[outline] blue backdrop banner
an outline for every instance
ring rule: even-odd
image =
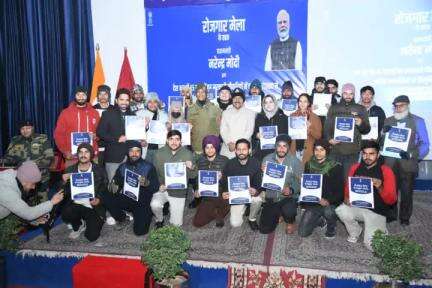
[[[179,95],[182,86],[191,86],[192,90],[197,82],[205,82],[210,90],[219,89],[223,84],[248,89],[250,81],[258,78],[263,84],[264,93],[272,93],[279,98],[282,84],[287,80],[292,80],[296,95],[306,90],[307,26],[307,13],[308,9],[306,0],[274,0],[272,1],[242,1],[237,3],[178,6],[174,7],[153,5],[147,6],[146,12],[149,90],[158,92],[165,103],[168,96]]]

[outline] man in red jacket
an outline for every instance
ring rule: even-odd
[[[374,141],[364,141],[362,148],[362,159],[361,163],[356,163],[351,166],[349,170],[348,177],[367,177],[372,179],[374,198],[374,208],[372,209],[354,207],[350,205],[348,188],[348,184],[345,185],[345,198],[344,203],[339,206],[336,210],[337,215],[346,227],[348,234],[347,242],[356,243],[362,231],[362,227],[359,225],[358,221],[364,222],[364,242],[367,248],[371,251],[371,242],[375,231],[380,230],[387,233],[386,224],[386,218],[391,211],[391,205],[395,204],[397,200],[396,183],[395,176],[391,168],[384,164],[384,160],[379,156],[379,144]]]
[[[100,118],[98,112],[87,102],[88,98],[86,88],[79,86],[75,90],[75,97],[73,102],[71,102],[69,106],[61,112],[56,124],[56,127],[54,131],[54,139],[58,149],[61,151],[66,161],[66,167],[69,167],[77,162],[77,156],[72,154],[71,133],[76,132],[89,132],[92,139],[92,145],[96,154],[98,150],[96,139],[96,129]],[[95,161],[97,161],[95,156]]]

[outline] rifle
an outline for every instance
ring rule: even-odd
[[[53,206],[52,210],[49,213],[48,220],[43,224],[42,225],[43,232],[46,237],[47,244],[48,243],[50,243],[50,231],[53,227],[59,210],[60,210],[60,207],[64,200],[64,198],[61,202]],[[64,191],[64,189],[61,189],[56,193]]]

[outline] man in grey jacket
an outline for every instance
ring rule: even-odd
[[[342,92],[342,100],[338,103],[331,106],[328,112],[324,127],[324,138],[327,139],[332,146],[330,157],[336,161],[342,163],[344,174],[344,180],[346,178],[348,171],[352,164],[353,164],[359,160],[359,154],[361,147],[361,135],[366,134],[370,131],[370,127],[367,109],[359,104],[355,104],[355,88],[353,84],[348,83],[343,85]],[[342,142],[335,139],[334,134],[336,117],[349,117],[354,118],[355,122],[354,129],[354,136],[352,142]]]
[[[6,217],[11,213],[27,221],[32,221],[32,224],[41,224],[46,222],[47,218],[43,217],[57,204],[63,200],[63,192],[59,192],[54,195],[51,200],[47,201],[35,206],[31,207],[22,199],[23,193],[28,193],[35,188],[36,184],[41,180],[41,173],[34,161],[25,161],[19,166],[17,170],[10,169],[0,172],[0,187],[2,187],[2,191],[0,193],[0,220]]]

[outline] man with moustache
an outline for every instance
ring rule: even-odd
[[[170,219],[169,221],[171,225],[180,226],[183,224],[183,213],[187,194],[189,190],[187,187],[184,189],[167,189],[165,182],[165,172],[164,163],[172,163],[185,162],[187,174],[187,179],[196,178],[196,171],[194,171],[193,156],[191,152],[185,147],[181,143],[182,136],[180,131],[176,130],[172,130],[167,133],[167,144],[156,152],[154,160],[154,163],[159,181],[159,191],[154,194],[150,205],[156,220],[155,227],[159,228],[164,225],[163,208],[166,202],[169,202]]]
[[[400,159],[389,157],[385,157],[385,163],[392,168],[396,176],[400,197],[399,218],[400,224],[405,226],[409,225],[409,221],[412,214],[413,204],[413,194],[414,182],[418,172],[418,162],[426,157],[429,151],[429,138],[428,133],[424,119],[410,112],[410,100],[408,96],[404,95],[400,95],[393,100],[394,114],[384,121],[383,133],[387,133],[392,126],[411,129],[411,135],[409,140],[408,151],[400,151]],[[384,135],[381,140],[384,140]]]
[[[98,112],[100,116],[101,116],[104,111],[113,106],[111,103],[111,89],[109,86],[105,85],[100,85],[97,89],[97,99],[98,103],[93,106]],[[102,140],[99,139],[98,144],[99,148],[98,159],[98,164],[102,166],[104,166],[104,157],[105,145]]]
[[[223,191],[222,194],[223,199],[228,200],[229,198],[228,185],[228,177],[233,176],[249,176],[250,183],[249,192],[252,196],[252,200],[250,206],[250,212],[248,218],[249,225],[252,231],[258,230],[257,217],[261,207],[262,201],[260,193],[262,192],[261,185],[262,175],[259,161],[251,157],[249,151],[251,146],[249,141],[243,138],[236,141],[235,146],[235,158],[229,160],[226,164],[222,172],[222,177],[220,181],[220,191]],[[240,227],[243,223],[243,215],[246,209],[246,205],[230,205],[230,223],[232,227]]]
[[[72,154],[71,135],[74,132],[86,132],[90,133],[92,140],[92,145],[97,156],[98,147],[96,135],[96,131],[100,118],[98,112],[88,103],[87,90],[80,86],[75,89],[74,101],[70,103],[68,107],[61,112],[57,121],[54,133],[54,139],[58,149],[61,151],[66,161],[66,167],[69,167],[77,162],[77,157]]]
[[[150,163],[142,159],[142,149],[140,141],[127,140],[126,144],[128,151],[127,161],[119,166],[114,177],[114,182],[118,188],[117,193],[104,195],[104,203],[111,215],[117,222],[115,229],[120,230],[124,229],[129,223],[125,211],[131,212],[134,221],[133,226],[134,235],[144,235],[148,233],[152,217],[152,212],[150,207],[150,203],[154,193],[158,191],[159,183],[155,167]],[[138,200],[132,199],[123,193],[126,169],[140,175],[139,182],[139,195]]]
[[[125,133],[125,116],[135,115],[135,113],[130,110],[130,93],[128,89],[120,88],[117,92],[114,107],[107,109],[103,114],[97,130],[97,135],[105,144],[105,166],[109,182],[112,180],[118,167],[124,162],[127,154],[126,138]]]
[[[78,163],[68,167],[62,177],[64,182],[68,182],[64,185],[67,200],[63,207],[61,215],[63,221],[68,224],[72,225],[73,230],[69,235],[70,240],[79,238],[80,234],[84,231],[84,236],[91,242],[95,241],[99,238],[101,230],[105,220],[105,208],[102,204],[102,200],[107,191],[108,180],[104,169],[92,161],[94,154],[92,146],[87,143],[83,143],[78,146],[77,152],[78,158]],[[71,199],[70,181],[71,173],[84,173],[89,172],[93,173],[94,187],[95,198],[75,200]]]
[[[279,70],[287,70],[291,69],[302,70],[302,50],[300,42],[294,38],[289,35],[290,25],[290,16],[286,10],[283,9],[278,12],[276,22],[277,26],[278,38],[273,41],[269,47],[267,52],[264,70],[266,71]]]
[[[279,134],[276,139],[276,148],[274,152],[264,157],[262,164],[262,170],[265,171],[267,162],[275,163],[286,166],[286,174],[285,183],[282,191],[278,191],[269,189],[265,189],[265,199],[261,215],[259,228],[261,233],[268,234],[275,230],[279,222],[281,215],[287,224],[285,230],[287,234],[293,234],[296,229],[295,220],[297,213],[297,203],[300,190],[300,180],[302,169],[302,164],[294,155],[288,154],[291,142],[291,138],[286,134]]]
[[[373,87],[369,86],[365,86],[361,88],[360,93],[361,95],[360,104],[366,108],[369,117],[377,117],[378,119],[378,136],[380,135],[383,127],[386,116],[384,111],[380,106],[376,105],[375,100],[374,102],[375,96],[375,91]],[[372,139],[375,140],[379,140],[377,139]]]
[[[348,83],[343,85],[342,90],[342,98],[341,102],[331,106],[328,112],[324,127],[324,138],[327,139],[332,146],[330,158],[342,164],[344,173],[344,180],[347,176],[348,170],[352,164],[358,161],[360,149],[361,149],[361,135],[366,134],[370,131],[370,127],[367,110],[359,104],[356,104],[354,99],[355,95],[355,88],[353,84]],[[336,117],[352,117],[355,121],[353,142],[342,142],[334,139],[334,134]]]
[[[347,177],[363,177],[372,178],[374,202],[374,208],[372,209],[355,207],[350,205],[349,196],[348,181],[345,182],[345,198],[344,203],[337,207],[335,211],[340,219],[344,224],[348,233],[347,241],[351,243],[356,243],[363,229],[359,224],[358,221],[364,222],[364,245],[370,250],[372,250],[371,245],[372,239],[375,231],[380,230],[387,233],[386,222],[386,218],[391,212],[391,205],[397,202],[396,181],[395,176],[391,168],[384,164],[384,162],[379,153],[379,144],[374,141],[364,141],[362,148],[362,161],[351,166]]]
[[[245,96],[243,91],[239,88],[235,88],[232,95],[233,102],[232,106],[230,106],[222,113],[222,117],[220,129],[220,134],[222,138],[223,142],[221,150],[221,155],[231,158],[235,158],[235,142],[239,139],[243,138],[250,141],[254,130],[254,125],[256,113],[252,111],[244,106]]]
[[[338,82],[334,79],[327,79],[325,83],[326,88],[328,91],[328,93],[332,94],[332,101],[331,103],[332,105],[340,102],[341,100],[342,99],[340,94],[338,94]]]

